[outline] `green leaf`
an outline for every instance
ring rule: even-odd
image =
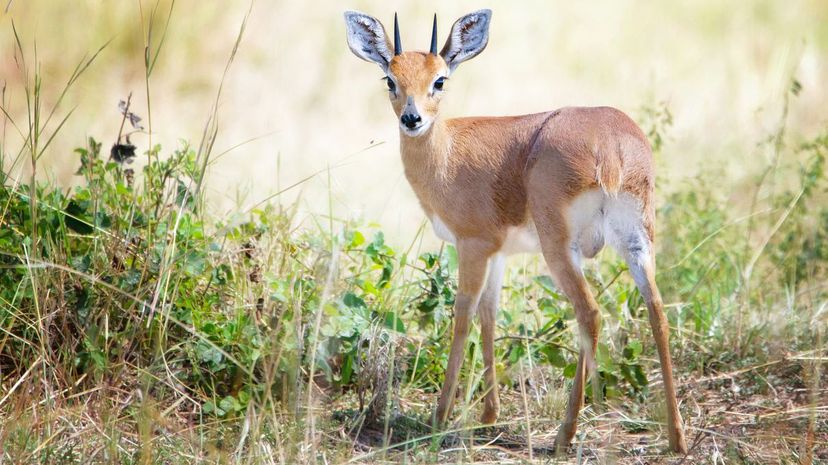
[[[289,281],[286,279],[273,279],[270,283],[271,294],[270,295],[272,300],[279,302],[284,303],[288,302],[289,288]]]
[[[604,343],[599,343],[597,349],[596,357],[595,357],[598,367],[606,371],[610,371],[616,366],[610,355],[608,347]]]
[[[345,359],[341,370],[340,379],[340,385],[346,385],[350,383],[353,372],[353,355],[348,354],[344,357]]]
[[[381,231],[376,233],[372,241],[365,249],[365,253],[370,257],[376,262],[380,259],[379,255],[384,247],[384,235]]]
[[[212,401],[205,402],[202,407],[204,413],[210,414],[211,413],[217,416],[217,417],[221,417],[225,416],[228,410],[223,408],[219,405],[217,405]]]
[[[567,364],[560,347],[550,344],[546,344],[548,345],[543,346],[540,350],[545,356],[548,362],[553,366],[561,368],[565,368]]]
[[[636,381],[637,387],[643,387],[648,385],[648,380],[644,371],[641,365],[635,365],[633,368],[633,374]]]
[[[523,356],[525,353],[525,347],[521,344],[514,344],[511,349],[509,355],[509,363],[513,364],[517,363]]]
[[[76,270],[83,273],[87,273],[89,271],[91,264],[91,258],[89,254],[85,254],[78,256],[70,257],[69,261],[72,267]]]
[[[223,355],[221,351],[211,345],[202,342],[199,346],[198,354],[202,361],[212,365],[215,368],[219,367],[223,359]]]
[[[236,412],[242,410],[242,406],[235,397],[231,396],[226,396],[221,400],[219,404],[219,408],[220,408],[226,412],[232,412],[230,411]]]
[[[563,300],[563,297],[559,290],[550,276],[545,275],[534,276],[533,281],[537,284],[543,289],[545,293],[557,300]]]
[[[343,302],[347,307],[352,308],[364,308],[367,306],[365,301],[363,299],[351,292],[347,292],[343,297]]]
[[[405,327],[403,322],[401,318],[394,312],[389,311],[385,313],[385,319],[384,323],[387,328],[403,333],[405,333]]]
[[[90,356],[97,368],[103,370],[106,364],[106,360],[103,353],[98,350],[93,350],[90,352]]]
[[[641,354],[643,349],[641,341],[635,339],[631,339],[627,344],[623,352],[624,357],[629,360],[634,360]]]
[[[453,271],[457,269],[458,265],[457,249],[452,245],[447,245],[445,249],[444,258],[445,256],[445,266],[449,272]]]
[[[428,297],[420,301],[417,305],[417,309],[425,313],[429,313],[433,311],[440,303],[440,299],[433,297]]]
[[[75,200],[71,200],[65,209],[66,214],[65,221],[66,225],[72,230],[80,234],[90,234],[94,231],[94,227],[91,225],[91,221],[86,214],[86,210],[75,201]]]
[[[377,282],[377,287],[383,288],[389,286],[391,276],[393,271],[393,266],[390,260],[386,260],[386,263],[383,264],[382,273],[380,278]]]
[[[348,241],[348,248],[356,248],[363,244],[365,241],[364,235],[359,231],[356,230],[352,231],[348,231],[346,237]]]
[[[130,269],[125,272],[121,280],[121,288],[126,291],[132,291],[137,288],[140,283],[142,275],[141,271],[138,269]]]
[[[434,254],[428,252],[420,255],[419,260],[423,261],[425,265],[425,268],[430,269],[436,264],[438,256]]]
[[[187,275],[193,277],[200,276],[206,270],[206,255],[196,251],[191,251],[185,256],[184,270]]]
[[[100,210],[96,213],[95,218],[95,225],[102,229],[106,229],[110,228],[112,223],[111,218],[105,211]]]

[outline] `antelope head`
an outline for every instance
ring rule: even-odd
[[[394,36],[393,45],[379,20],[363,13],[349,11],[345,13],[348,44],[353,53],[364,60],[377,63],[384,72],[390,101],[397,117],[402,135],[409,137],[418,137],[428,132],[438,115],[440,102],[446,89],[446,82],[458,65],[482,52],[488,42],[488,30],[492,10],[484,9],[463,16],[454,23],[450,34],[441,51],[437,53],[437,19],[435,14],[429,52],[403,51],[396,13],[394,20]]]

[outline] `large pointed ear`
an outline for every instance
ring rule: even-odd
[[[390,42],[381,23],[375,18],[360,12],[346,11],[344,15],[345,19],[348,45],[353,53],[364,60],[378,63],[385,73],[393,56]]]
[[[490,9],[482,9],[466,15],[457,20],[452,27],[450,35],[440,54],[448,65],[451,73],[461,63],[474,57],[484,50],[488,42],[489,30],[489,25],[492,13]]]

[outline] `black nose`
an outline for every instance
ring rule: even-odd
[[[422,122],[422,118],[416,114],[403,114],[401,117],[401,121],[407,128],[412,129],[416,127],[418,123]]]

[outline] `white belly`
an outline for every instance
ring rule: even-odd
[[[509,227],[506,238],[501,247],[500,252],[509,255],[523,253],[537,253],[541,251],[540,243],[536,228],[531,221],[525,225],[513,227]]]
[[[438,238],[452,244],[456,244],[456,238],[448,227],[438,215],[434,214],[431,218],[431,221],[433,229]]]
[[[532,223],[527,224],[519,227],[510,227],[505,240],[501,247],[500,252],[507,255],[522,253],[535,253],[540,252],[540,244],[536,229]],[[437,237],[449,243],[456,244],[456,236],[439,216],[435,214],[431,218],[432,227]]]
[[[571,243],[565,246],[571,249],[574,263],[580,264],[581,258],[592,258],[602,249],[606,241],[623,255],[633,248],[639,253],[650,253],[646,249],[648,242],[642,221],[641,202],[628,194],[610,196],[597,189],[581,193],[570,205],[566,215]],[[530,221],[523,225],[510,227],[499,252],[505,255],[542,252],[536,226]],[[437,214],[430,218],[435,233],[440,239],[456,245],[457,238],[447,225]]]

